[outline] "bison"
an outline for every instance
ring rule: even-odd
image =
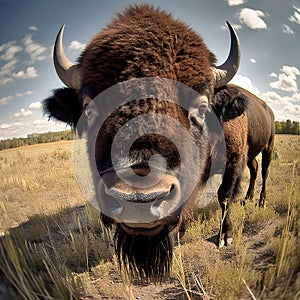
[[[232,225],[230,219],[230,205],[238,190],[242,172],[246,164],[250,167],[251,179],[246,198],[252,198],[257,171],[256,156],[262,151],[263,186],[258,205],[263,206],[265,197],[265,184],[272,151],[274,132],[272,111],[263,101],[240,87],[228,84],[239,68],[240,54],[238,37],[230,24],[231,46],[229,56],[223,65],[216,67],[216,56],[207,48],[200,36],[189,27],[165,12],[147,5],[131,6],[115,17],[111,23],[93,38],[82,53],[77,64],[72,64],[65,55],[62,42],[64,26],[56,38],[53,57],[56,71],[59,77],[67,87],[54,90],[53,95],[43,102],[44,112],[49,116],[72,125],[81,134],[86,133],[88,153],[93,176],[93,186],[101,212],[102,220],[107,227],[114,228],[114,244],[120,267],[125,269],[129,276],[160,282],[169,272],[172,256],[172,243],[171,232],[184,232],[188,223],[192,220],[205,186],[211,175],[218,172],[224,175],[218,191],[218,197],[222,210],[222,223],[219,236],[220,246],[232,243]]]

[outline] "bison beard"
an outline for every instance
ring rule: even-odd
[[[152,236],[136,235],[127,233],[117,224],[114,238],[115,246],[119,268],[125,270],[126,274],[129,278],[136,278],[147,281],[160,282],[169,274],[172,260],[172,242],[169,235],[170,229],[166,226],[158,235]]]

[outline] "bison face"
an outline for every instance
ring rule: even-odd
[[[205,116],[208,112],[208,100],[193,90],[179,83],[165,79],[153,78],[142,78],[121,83],[109,89],[95,98],[86,109],[87,114],[82,114],[77,126],[78,132],[85,132],[88,141],[89,155],[97,197],[97,201],[106,224],[118,224],[127,234],[153,236],[168,228],[178,227],[183,220],[191,217],[192,211],[188,211],[182,216],[181,212],[187,206],[193,193],[196,188],[198,194],[210,170],[210,148]],[[183,105],[198,102],[202,110],[189,112],[189,108]]]

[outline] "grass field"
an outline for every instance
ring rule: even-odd
[[[72,141],[24,147],[0,152],[0,299],[253,299],[300,299],[300,209],[300,138],[295,136],[277,135],[276,139],[274,159],[272,163],[267,188],[267,209],[258,209],[254,200],[243,207],[238,203],[233,204],[232,215],[234,226],[234,245],[220,249],[215,245],[220,223],[220,210],[216,201],[202,210],[198,219],[191,226],[175,248],[172,272],[167,282],[157,285],[142,283],[129,283],[118,271],[110,239],[110,233],[105,230],[99,220],[99,213],[81,194],[74,177],[72,163]],[[248,183],[248,172],[246,171],[242,184],[245,190]],[[259,176],[256,188],[256,199],[261,185]]]

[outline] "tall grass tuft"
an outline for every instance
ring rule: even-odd
[[[10,235],[1,240],[0,247],[1,261],[0,269],[9,281],[15,290],[15,293],[10,297],[15,297],[15,299],[35,300],[44,299],[80,299],[80,282],[76,280],[68,269],[63,266],[55,265],[44,247],[41,249],[44,255],[43,262],[43,266],[40,270],[34,263],[36,260],[35,256],[37,252],[36,245],[25,242],[23,245],[18,244]]]

